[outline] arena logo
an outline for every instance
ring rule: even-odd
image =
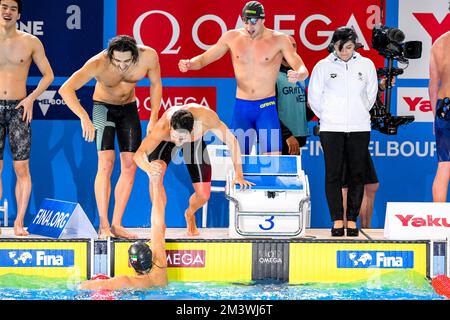
[[[414,227],[418,228],[423,227],[443,227],[450,228],[450,218],[434,217],[432,214],[426,215],[426,219],[422,217],[418,217],[411,214],[409,215],[396,214],[395,216],[401,223],[403,227]]]
[[[133,36],[139,43],[144,44],[142,37],[142,26],[145,20],[156,15],[161,15],[165,17],[172,31],[172,34],[168,44],[161,52],[161,54],[178,54],[182,47],[177,45],[180,38],[181,30],[178,19],[171,13],[163,10],[151,10],[143,13],[136,19],[133,25]],[[305,46],[311,50],[320,51],[327,47],[331,39],[334,30],[323,30],[317,31],[314,42],[318,40],[322,42],[315,45],[307,35],[307,30],[310,25],[319,22],[329,25],[333,22],[329,17],[323,14],[314,14],[302,19],[299,28],[299,36]],[[207,14],[196,19],[191,30],[192,39],[197,47],[203,50],[209,49],[212,45],[199,38],[199,30],[202,25],[207,22],[214,22],[220,27],[222,34],[228,30],[226,23],[220,16],[212,14]],[[273,29],[283,32],[289,35],[295,35],[295,29],[281,29],[281,25],[282,21],[294,21],[297,19],[296,15],[273,15],[274,22]],[[368,43],[354,14],[351,14],[347,20],[346,26],[354,28],[358,36],[358,40],[363,45],[365,50],[369,50]],[[367,27],[371,28],[380,22],[380,8],[376,5],[370,5],[367,9],[368,16],[366,22]],[[243,28],[243,23],[240,16],[236,16],[236,23],[234,28]]]
[[[206,256],[205,254],[205,250],[166,250],[167,256],[167,261],[168,267],[175,268],[205,268],[205,260]]]
[[[0,267],[70,267],[74,266],[74,250],[0,250]]]
[[[413,251],[337,251],[337,268],[381,268],[396,269],[413,268],[414,264],[414,255]]]

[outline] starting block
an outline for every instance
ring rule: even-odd
[[[3,225],[4,227],[8,227],[8,203],[7,199],[5,199],[3,205],[4,206],[0,206],[0,212],[3,212]],[[0,225],[1,227],[1,223]]]
[[[230,215],[229,232],[230,238],[254,237],[283,238],[298,238],[304,236],[306,227],[309,227],[311,207],[310,194],[308,179],[301,167],[301,156],[250,155],[243,157],[243,171],[245,180],[255,183],[251,189],[242,190],[239,185],[232,185],[235,175],[233,170],[228,171],[226,185],[226,197],[230,202],[229,211]]]

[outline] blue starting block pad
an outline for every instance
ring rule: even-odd
[[[303,184],[301,180],[296,176],[290,176],[256,175],[248,175],[244,174],[244,179],[255,184],[251,189],[260,190],[262,189],[267,190],[303,190]],[[236,185],[236,189],[240,189],[240,185]]]
[[[254,237],[285,238],[303,237],[305,233],[305,228],[308,223],[311,209],[308,179],[301,167],[301,156],[266,156],[262,155],[253,156],[242,156],[244,179],[255,184],[249,189],[242,190],[239,185],[231,185],[234,178],[234,171],[230,171],[227,177],[226,196],[230,201],[230,212],[229,235],[232,238]]]
[[[243,163],[242,165],[244,174],[271,175],[297,175],[301,167],[300,157],[292,156],[243,156],[242,159]]]

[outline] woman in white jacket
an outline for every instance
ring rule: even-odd
[[[357,36],[353,29],[346,27],[340,27],[334,31],[331,43],[335,50],[327,57],[318,62],[313,70],[309,84],[308,100],[312,110],[320,120],[320,139],[324,154],[326,175],[325,180],[325,189],[329,210],[334,224],[331,230],[332,236],[344,236],[343,205],[341,183],[344,161],[349,171],[347,206],[347,236],[358,236],[359,232],[356,223],[364,192],[364,186],[367,163],[367,151],[370,138],[370,110],[376,99],[378,86],[376,70],[372,61],[355,52],[355,48]]]

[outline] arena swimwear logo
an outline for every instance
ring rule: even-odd
[[[269,106],[275,105],[275,102],[273,101],[268,102],[264,103],[259,106],[261,109]]]
[[[205,254],[205,250],[166,250],[167,256],[167,261],[168,267],[173,268],[205,268],[205,260],[206,256]]]
[[[17,268],[22,267],[74,267],[74,250],[9,250],[0,250],[0,267],[13,267]]]
[[[394,269],[399,269],[414,268],[414,251],[337,251],[337,268],[371,268]]]
[[[434,217],[430,214],[426,215],[426,219],[422,217],[416,217],[413,215],[406,215],[398,214],[394,216],[401,221],[401,223],[403,227],[417,227],[415,228],[424,227],[444,227],[449,228],[450,226],[450,220],[447,218]]]

